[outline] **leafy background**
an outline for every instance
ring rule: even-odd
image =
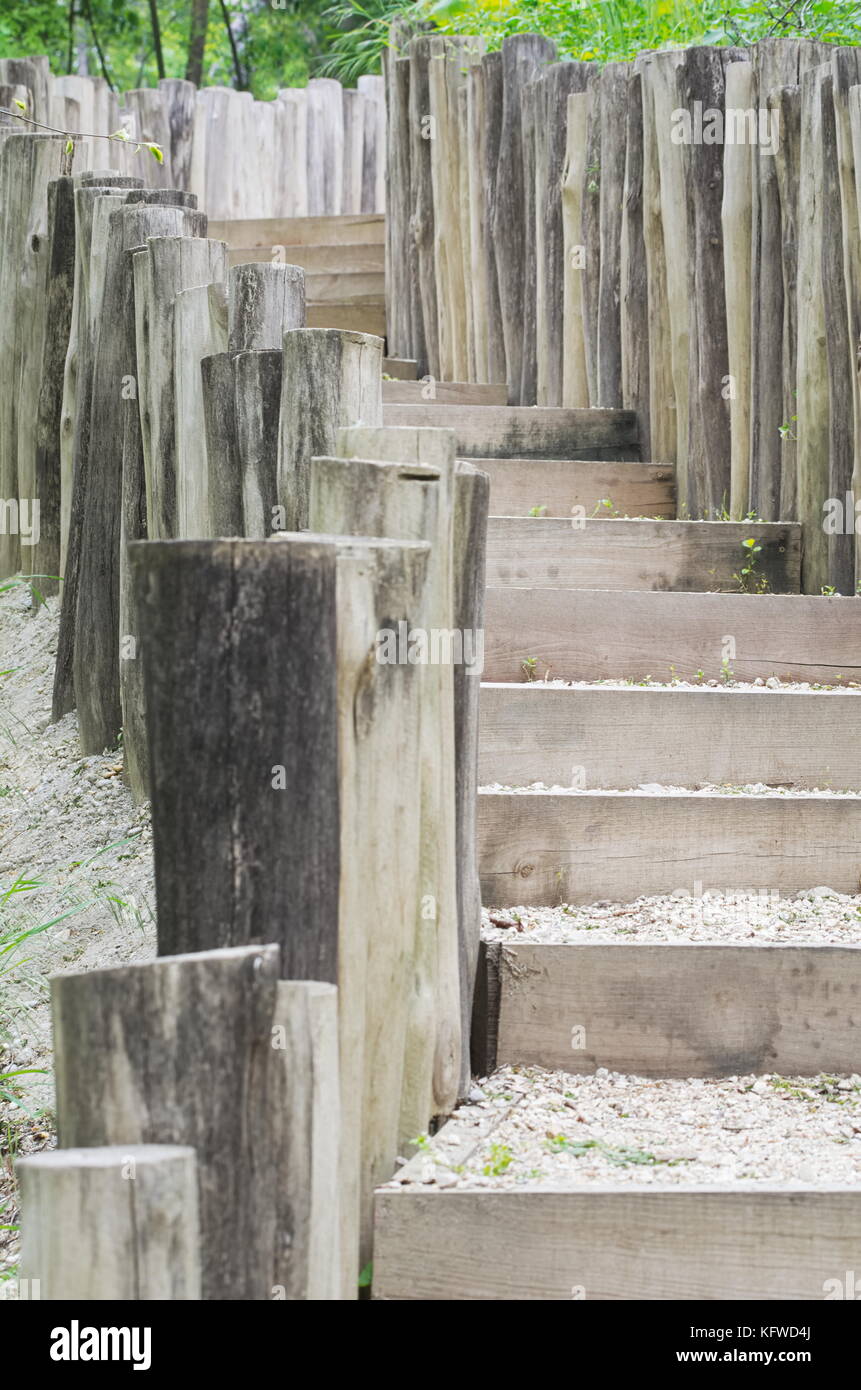
[[[377,72],[391,19],[400,16],[434,25],[442,33],[480,33],[491,48],[499,46],[506,34],[539,31],[554,39],[562,56],[608,61],[629,58],[644,49],[701,43],[746,45],[768,35],[816,37],[834,42],[861,43],[861,0],[737,0],[733,3],[707,0],[505,0],[253,0],[0,0],[0,55],[9,57],[46,52],[55,72],[105,72],[118,90],[155,84],[159,75],[155,28],[160,36],[163,72],[168,76],[186,76],[193,9],[206,14],[206,39],[200,76],[203,83],[244,87],[262,99],[272,98],[281,86],[303,85],[311,75],[332,75],[352,84],[361,73]]]

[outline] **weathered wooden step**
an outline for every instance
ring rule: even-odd
[[[418,365],[417,360],[386,356],[383,360],[383,375],[399,381],[413,381],[417,379]]]
[[[481,468],[489,474],[491,482],[490,510],[491,516],[528,517],[538,507],[544,508],[544,518],[572,518],[575,508],[582,508],[587,517],[599,514],[674,518],[676,512],[674,470],[671,465],[595,458],[572,460],[497,458],[481,458]]]
[[[242,219],[209,220],[208,235],[212,238],[226,241],[229,248],[262,248],[271,252],[273,247],[352,245],[360,243],[385,244],[385,218],[383,214],[353,214],[349,215],[314,216],[289,218]]]
[[[336,302],[315,303],[309,301],[307,305],[306,322],[308,327],[338,328],[385,337],[386,327],[385,305],[382,297],[371,297]]]
[[[475,1106],[458,1112],[399,1174],[399,1180],[376,1193],[373,1296],[377,1300],[493,1300],[821,1300],[829,1288],[842,1292],[856,1264],[861,1234],[861,1186],[851,1181],[814,1182],[806,1179],[719,1177],[707,1162],[708,1178],[685,1179],[685,1154],[660,1175],[620,1177],[613,1164],[605,1164],[613,1178],[590,1178],[581,1171],[591,1163],[588,1153],[559,1161],[564,1178],[536,1180],[520,1158],[521,1147],[534,1148],[535,1139],[517,1118],[519,1104],[508,1088],[530,1079],[506,1069],[490,1077],[486,1089],[516,1102],[474,1119]],[[573,1149],[609,1128],[577,1113],[578,1078],[558,1075],[557,1104],[551,1121],[558,1148],[569,1141]],[[643,1101],[643,1082],[625,1077],[614,1086],[615,1109],[630,1112],[622,1121],[637,1144],[637,1113]],[[698,1129],[690,1130],[692,1153],[709,1144],[719,1152],[727,1137],[718,1117],[703,1140]],[[539,1105],[531,1122],[541,1139],[549,1116]],[[651,1125],[647,1143],[660,1142],[660,1126]],[[678,1126],[673,1125],[667,1142],[678,1150]]]
[[[338,275],[367,275],[384,276],[385,249],[382,244],[371,242],[359,242],[352,244],[302,244],[277,246],[278,262],[301,266],[309,280],[313,277]],[[230,265],[272,260],[273,246],[232,247],[229,251]]]
[[[754,538],[759,547],[755,568],[757,579],[765,582],[772,593],[797,593],[800,587],[801,527],[794,523],[756,523],[594,519],[578,516],[566,521],[544,517],[508,517],[492,515],[489,523],[487,549],[487,583],[500,586],[578,588],[609,590],[739,591],[741,569],[748,565],[751,552],[743,543]]]
[[[481,968],[488,973],[481,990],[496,1003],[492,1012],[476,1019],[484,1035],[476,1039],[489,1068],[508,1063],[535,1065],[589,1075],[601,1066],[615,1072],[657,1077],[714,1077],[756,1074],[802,1075],[855,1073],[861,1057],[861,946],[757,944],[552,944],[515,940],[483,946]]]
[[[781,679],[827,683],[861,680],[861,599],[845,597],[608,591],[537,588],[525,589],[489,587],[486,596],[486,634],[485,679],[493,681],[522,680],[524,658],[536,658],[535,674],[550,670],[551,678],[586,680],[614,679],[653,680],[716,678],[731,672],[740,681],[775,676]]]
[[[696,788],[701,785],[757,783],[837,790],[861,790],[861,691],[813,691],[728,688],[571,688],[524,684],[487,683],[481,693],[480,784],[570,786],[624,790],[648,782]]]
[[[647,895],[692,892],[699,883],[703,890],[775,889],[787,894],[823,885],[845,893],[857,893],[861,871],[861,797],[730,794],[483,792],[478,796],[478,846],[483,903],[489,906],[551,906],[561,903],[588,903],[606,899],[623,902]]]
[[[507,386],[503,384],[477,384],[466,382],[383,380],[383,404],[430,405],[454,405],[505,406],[507,399]],[[433,395],[428,399],[428,392]]]
[[[637,418],[634,411],[542,407],[475,406],[423,403],[412,405],[391,405],[384,408],[385,425],[431,426],[455,429],[457,455],[468,459],[493,458],[534,458],[557,459],[596,458],[635,459],[639,458]]]

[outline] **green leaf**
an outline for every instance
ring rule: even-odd
[[[21,111],[26,111],[27,107],[26,102],[19,99],[14,99],[14,103]]]
[[[73,140],[70,138],[66,141],[65,152],[68,156],[69,155],[73,154],[75,149],[75,145]]]
[[[164,164],[164,156],[160,145],[154,144],[148,144],[146,147],[159,164]]]
[[[358,1278],[358,1288],[367,1288],[371,1286],[373,1274],[373,1262],[368,1262],[361,1271]]]

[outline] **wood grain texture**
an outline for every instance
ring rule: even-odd
[[[751,298],[752,188],[755,147],[743,138],[741,143],[725,144],[723,159],[723,199],[721,208],[728,357],[731,461],[729,513],[734,517],[746,515],[750,504]],[[752,111],[754,107],[755,82],[753,64],[737,62],[729,65],[726,71],[725,103],[728,110]]]
[[[39,1282],[39,1298],[50,1301],[187,1301],[201,1298],[201,1275],[198,1183],[195,1153],[193,1148],[159,1144],[130,1144],[124,1147],[64,1148],[20,1159],[16,1167],[21,1189],[22,1244],[20,1278]]]
[[[855,734],[861,714],[861,695],[854,692],[750,691],[730,689],[566,688],[487,683],[481,689],[480,784],[527,785],[538,780],[549,786],[574,785],[576,768],[586,788],[628,788],[662,781],[679,786],[761,783],[802,788],[861,790],[861,752]]]
[[[160,959],[131,967],[54,976],[52,988],[57,1069],[57,1108],[61,1144],[68,1147],[126,1143],[186,1144],[196,1150],[200,1193],[202,1295],[205,1300],[267,1300],[277,1296],[338,1298],[344,1288],[335,1237],[338,1205],[335,1183],[338,1135],[333,989],[280,983],[278,946],[263,945]]]
[[[590,680],[618,678],[668,680],[675,674],[679,679],[721,678],[724,658],[738,680],[752,680],[758,676],[830,683],[861,680],[861,604],[851,598],[782,595],[686,594],[545,589],[488,589],[486,601],[486,680],[522,680],[521,661],[533,655],[542,671],[549,667],[553,678]]]
[[[162,955],[274,939],[282,945],[284,975],[289,978],[336,982],[339,839],[335,648],[335,551],[333,545],[299,540],[276,545],[257,541],[188,541],[131,545],[129,551],[137,582],[150,754],[159,946]],[[189,738],[188,709],[198,709],[194,736]]]
[[[781,594],[799,592],[801,555],[799,526],[782,524],[595,519],[565,521],[543,517],[524,518],[492,517],[488,534],[488,582],[495,586],[582,588],[612,590],[739,591],[738,573],[745,562],[744,540],[755,538],[761,547],[756,573],[767,579],[770,592]]]
[[[385,425],[436,426],[455,430],[458,457],[569,458],[584,450],[600,448],[614,451],[614,457],[637,457],[637,422],[633,413],[624,411],[572,410],[549,407],[515,407],[467,406],[424,403],[418,405],[389,405],[384,408]]]
[[[501,406],[507,405],[507,386],[503,384],[477,384],[470,382],[460,382],[400,380],[383,381],[382,390],[383,404],[421,404],[425,402],[443,404]]]
[[[735,1076],[768,1073],[786,1076],[853,1073],[859,1050],[861,947],[795,946],[787,945],[646,944],[568,945],[503,943],[499,958],[500,1006],[497,1035],[497,1064],[539,1065],[575,1074],[592,1074],[598,1066],[627,1075],[681,1078]],[[582,1047],[572,1048],[572,1029],[583,1029]]]
[[[283,356],[280,350],[239,352],[233,362],[236,407],[235,420],[237,458],[241,475],[242,505],[242,535],[249,538],[263,539],[276,529],[278,443]]]
[[[861,807],[856,799],[834,797],[792,798],[778,796],[651,794],[571,794],[482,792],[479,796],[479,857],[484,904],[493,906],[589,903],[604,899],[628,903],[638,897],[687,890],[732,890],[743,884],[755,891],[777,889],[786,895],[823,884],[843,893],[857,893],[861,868]],[[656,844],[654,833],[656,818],[660,818],[661,838]]]
[[[226,286],[223,280],[180,290],[176,295],[174,313],[174,385],[176,401],[176,457],[177,535],[182,538],[203,538],[211,535],[206,438],[206,411],[201,363],[203,358],[226,352],[228,340],[228,323]]]
[[[636,410],[639,420],[642,457],[650,458],[651,421],[649,416],[650,372],[649,304],[645,234],[645,155],[642,74],[632,69],[628,79],[627,98],[626,148],[620,250],[621,403],[624,408]]]
[[[606,510],[603,503],[610,501],[615,514],[623,516],[675,517],[675,497],[674,470],[673,466],[634,462],[617,462],[600,457],[603,451],[591,450],[574,460],[480,458],[481,467],[491,478],[490,512],[492,516],[528,516],[535,506],[545,507],[544,516],[571,519],[574,507],[582,507],[587,518]]]
[[[230,249],[258,247],[270,250],[274,247],[313,247],[370,243],[383,245],[385,241],[385,217],[381,214],[360,214],[362,215],[312,216],[290,218],[226,219],[211,218],[208,231],[213,238],[225,241]]]
[[[567,103],[567,130],[565,164],[562,175],[561,191],[562,201],[564,274],[563,285],[563,376],[561,405],[568,407],[589,408],[589,387],[587,371],[582,278],[585,266],[581,230],[583,197],[585,185],[586,150],[590,96],[587,92],[570,94]]]
[[[232,355],[245,350],[280,350],[284,331],[305,326],[305,271],[292,264],[255,262],[249,264],[232,266],[228,278],[228,350]]]
[[[437,1300],[572,1300],[572,1290],[585,1290],[585,1299],[623,1300],[822,1300],[824,1281],[853,1266],[861,1229],[861,1194],[838,1187],[792,1190],[762,1182],[731,1186],[665,1189],[590,1186],[583,1190],[425,1192],[420,1189],[377,1193],[374,1298]]]
[[[609,63],[601,71],[599,86],[601,149],[599,230],[601,243],[601,257],[597,307],[597,406],[622,407],[621,307],[621,238],[625,187],[626,141],[628,118],[628,85],[629,63]]]

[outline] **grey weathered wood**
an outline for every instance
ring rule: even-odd
[[[780,140],[774,160],[780,206],[782,285],[780,446],[778,507],[780,517],[796,517],[797,432],[796,371],[797,337],[797,282],[798,194],[800,170],[800,86],[780,88],[770,95],[768,104],[772,119],[779,122]],[[767,505],[754,490],[753,453],[750,500],[760,515]]]
[[[660,147],[653,75],[646,71],[652,56],[647,54],[637,58],[634,70],[640,80],[643,130],[643,242],[647,291],[649,386],[649,457],[666,461],[675,460],[677,436],[674,404],[666,250],[661,203]]]
[[[240,536],[243,532],[243,491],[238,452],[236,414],[236,381],[232,356],[228,351],[204,357],[200,363],[205,431],[207,526],[207,534],[214,537]]]
[[[590,96],[588,92],[569,95],[567,106],[566,158],[562,178],[563,247],[564,263],[563,306],[563,331],[564,335],[562,405],[568,407],[589,408],[589,392],[584,331],[582,282],[584,265],[581,235]]]
[[[200,1240],[196,1159],[192,1147],[136,1143],[125,1146],[57,1149],[20,1159],[16,1167],[21,1189],[21,1278],[39,1282],[38,1298],[51,1301],[180,1301],[201,1299]]]
[[[822,1300],[825,1281],[853,1265],[861,1224],[861,1197],[840,1186],[788,1189],[782,1185],[754,1182],[656,1190],[652,1185],[589,1186],[585,1190],[491,1191],[386,1190],[377,1194],[374,1296],[378,1299],[462,1300],[572,1300],[572,1291],[585,1290],[586,1299],[642,1300]]]
[[[498,959],[501,949],[501,943],[481,940],[479,946],[471,1035],[471,1063],[473,1071],[479,1078],[487,1076],[496,1068],[496,1039],[499,1011],[499,972]]]
[[[756,574],[767,582],[770,593],[799,593],[801,557],[800,528],[797,524],[701,522],[598,518],[573,522],[543,517],[492,517],[488,537],[488,583],[501,586],[605,589],[609,590],[740,591],[739,573],[746,560],[745,541],[754,537],[761,548]]]
[[[174,357],[174,384],[176,404],[176,460],[177,534],[184,538],[202,538],[213,534],[210,523],[205,404],[201,363],[205,357],[226,352],[228,340],[228,311],[226,286],[222,280],[178,291],[175,298],[173,347]]]
[[[61,425],[65,364],[72,322],[75,264],[75,221],[73,180],[68,176],[51,182],[48,187],[48,224],[49,262],[47,272],[45,319],[48,329],[44,336],[35,438],[34,496],[39,499],[39,542],[21,549],[22,566],[31,573],[58,577],[38,581],[42,593],[53,594],[59,591],[61,524]]]
[[[342,177],[341,208],[342,213],[356,213],[361,212],[363,173],[364,139],[364,100],[362,94],[356,89],[342,88],[342,111],[344,147]]]
[[[141,141],[157,143],[163,151],[163,160],[160,164],[148,151],[141,152],[149,162],[146,175],[148,184],[154,188],[171,188],[173,183],[171,160],[171,133],[167,94],[159,88],[143,88],[125,92],[122,99],[121,118],[127,113],[133,113],[135,121],[134,136]]]
[[[167,124],[170,137],[170,172],[172,184],[179,189],[187,190],[191,189],[192,155],[195,127],[196,103],[196,90],[194,84],[185,80],[173,78],[160,79],[158,86],[166,111]]]
[[[635,410],[639,420],[642,457],[650,458],[650,400],[649,311],[644,196],[644,134],[642,73],[631,70],[627,87],[627,114],[625,140],[625,162],[620,249],[620,305],[621,403],[624,408]]]
[[[500,1006],[497,1035],[497,1064],[539,1065],[581,1075],[605,1066],[612,1072],[641,1076],[712,1077],[769,1073],[785,1076],[852,1073],[860,1045],[851,998],[860,986],[861,946],[829,947],[760,944],[721,945],[698,942],[694,945],[568,945],[503,943],[499,958]],[[572,1028],[575,1024],[585,1030],[583,1047],[572,1050]]]
[[[65,1146],[135,1143],[188,1144],[196,1150],[200,1193],[202,1294],[205,1300],[266,1300],[282,1297],[309,1297],[306,1271],[328,1254],[325,1298],[338,1296],[342,1275],[333,1241],[338,1198],[332,1157],[325,1161],[327,1214],[318,1181],[308,1181],[310,1166],[337,1140],[338,1120],[331,1078],[334,1055],[331,1000],[316,1049],[309,1033],[311,1008],[307,989],[279,987],[279,948],[269,944],[165,958],[125,968],[55,976],[52,984],[57,1071],[57,1101],[60,1142]],[[323,1062],[328,1073],[309,1085],[308,1062]],[[324,1230],[308,1230],[309,1207],[323,1218]],[[308,1245],[323,1240],[312,1262]]]
[[[229,330],[228,349],[231,354],[247,350],[280,348],[283,335],[288,329],[305,327],[305,273],[299,267],[287,264],[258,262],[233,267],[229,274]]]
[[[17,504],[16,530],[4,524],[0,540],[0,578],[15,573],[28,546],[21,523],[21,508],[31,517],[35,507],[36,423],[46,322],[46,290],[50,250],[48,239],[48,184],[61,173],[62,137],[12,133],[0,143],[0,186],[3,190],[2,223],[0,227],[0,375],[5,387],[0,395],[0,498]]]
[[[730,472],[729,511],[734,518],[743,517],[749,509],[751,420],[751,268],[752,194],[755,147],[744,137],[740,143],[725,143],[723,159],[723,198],[721,210],[728,354],[727,358],[730,423]],[[754,71],[751,63],[731,63],[726,70],[725,104],[728,111],[754,111],[755,86]],[[778,514],[768,513],[768,519],[777,519]]]
[[[415,245],[410,224],[413,206],[411,152],[413,129],[409,114],[411,75],[411,60],[398,52],[395,44],[399,34],[406,39],[406,23],[403,19],[395,21],[390,36],[390,44],[383,54],[386,88],[387,116],[386,156],[387,162],[386,217],[386,308],[390,351],[411,356],[420,327],[412,321],[413,294],[410,267],[416,256]]]
[[[861,233],[859,229],[858,197],[861,186],[857,177],[853,147],[850,89],[861,82],[861,67],[857,47],[846,47],[832,50],[833,94],[840,203],[848,334],[848,359],[844,367],[848,372],[853,405],[852,458],[850,489],[861,480],[861,379],[856,348],[861,340]],[[847,590],[852,591],[861,579],[861,549],[856,539],[854,547],[851,541],[839,548],[849,550]],[[831,558],[845,568],[845,560],[835,555]],[[840,588],[845,583],[841,575]]]
[[[621,299],[621,240],[625,187],[626,135],[628,123],[628,87],[629,65],[625,63],[609,63],[601,70],[599,88],[601,139],[600,204],[599,221],[601,245],[600,275],[597,312],[597,406],[617,407],[622,405],[622,365],[620,303]]]
[[[672,466],[641,463],[603,461],[600,449],[577,460],[511,459],[481,459],[481,466],[491,479],[490,512],[492,516],[529,516],[536,507],[542,508],[541,516],[571,519],[574,512],[586,518],[605,515],[609,501],[612,516],[671,518],[675,516],[674,470]]]
[[[374,74],[365,74],[358,77],[357,86],[365,97],[364,140],[362,190],[360,211],[381,213],[385,210],[386,196],[386,85],[384,76]]]
[[[478,799],[478,839],[483,902],[495,906],[634,901],[637,897],[686,891],[736,890],[740,884],[790,894],[823,884],[845,894],[857,891],[861,810],[858,798],[608,793],[573,794],[482,792]],[[661,823],[661,840],[655,841],[655,823]]]
[[[342,114],[342,95],[340,83],[330,78],[312,78],[307,85],[308,125],[308,158],[307,167],[308,189],[308,210],[311,215],[341,215],[344,146],[344,136]]]
[[[849,121],[853,169],[861,169],[861,85],[850,87],[848,95]],[[856,500],[861,494],[861,448],[856,454],[855,469],[853,475],[853,494]],[[861,584],[861,539],[858,539],[856,530],[855,564],[856,592]],[[856,178],[857,220],[861,226],[861,178]],[[850,270],[850,284],[854,281],[854,272]],[[861,380],[857,386],[861,402]],[[849,214],[844,211],[844,216],[848,218]],[[856,362],[856,376],[859,370]],[[847,244],[846,237],[843,245]]]
[[[481,65],[484,113],[482,150],[483,166],[481,173],[485,223],[484,237],[481,248],[485,262],[487,323],[486,366],[488,381],[507,381],[504,329],[500,301],[499,276],[494,238],[492,232],[495,222],[498,197],[497,179],[503,114],[503,65],[501,52],[497,51],[483,56]]]
[[[598,405],[598,308],[602,252],[600,230],[601,176],[601,127],[600,74],[595,72],[590,77],[587,89],[588,96],[585,159],[581,197],[581,213],[580,242],[584,248],[581,278],[581,302],[586,371],[590,405]]]
[[[493,384],[489,383],[418,381],[383,381],[382,388],[383,404],[419,404],[426,400],[446,404],[477,405],[507,405],[507,386],[503,383]]]
[[[259,248],[270,252],[276,245],[292,249],[297,246],[311,248],[322,245],[384,245],[386,232],[386,218],[381,214],[344,215],[334,216],[324,215],[266,218],[243,218],[211,219],[209,226],[210,234],[217,239],[225,240],[230,248]]]
[[[523,241],[523,282],[522,315],[520,330],[522,344],[520,382],[513,397],[520,405],[529,406],[537,403],[538,268],[536,238],[536,144],[538,120],[538,82],[528,82],[521,90],[521,145],[523,165],[523,207],[521,224]]]
[[[855,737],[861,697],[855,692],[755,691],[713,688],[558,688],[527,684],[484,684],[481,697],[480,784],[527,785],[537,780],[549,786],[571,785],[579,775],[586,788],[626,789],[649,782],[692,787],[757,783],[803,788],[861,790],[861,750]]]
[[[510,35],[504,39],[502,47],[502,86],[503,100],[495,198],[491,213],[491,233],[494,241],[508,383],[513,401],[519,401],[523,354],[522,335],[525,288],[524,211],[525,201],[520,94],[525,85],[556,57],[555,44],[539,35]]]
[[[769,676],[830,684],[861,680],[861,604],[852,598],[785,595],[677,594],[642,592],[613,593],[582,590],[489,589],[487,595],[486,680],[522,680],[521,660],[534,655],[542,671],[550,667],[554,679],[601,679],[695,679],[701,669],[706,679],[721,678],[724,659],[739,681]]]
[[[285,509],[285,529],[301,529],[307,525],[310,457],[333,454],[337,428],[354,424],[377,425],[382,423],[381,384],[383,342],[375,336],[347,331],[308,328],[286,331],[283,338],[283,369],[278,469],[278,501]]]
[[[160,953],[205,949],[266,939],[281,943],[284,977],[334,982],[337,977],[338,863],[339,850],[335,643],[335,553],[332,546],[298,539],[288,544],[237,540],[139,544],[129,547],[137,582],[150,754]],[[196,709],[197,738],[189,740],[188,710]]]
[[[632,412],[579,410],[550,407],[489,407],[422,403],[418,405],[388,405],[383,408],[385,425],[434,426],[455,429],[457,456],[466,457],[570,458],[587,450],[613,451],[611,456],[623,459],[638,457],[636,418]]]
[[[486,101],[486,70],[483,62],[469,67],[465,92],[466,108],[466,130],[461,132],[462,157],[468,183],[469,213],[468,263],[466,270],[466,285],[470,300],[472,329],[471,346],[473,358],[472,380],[483,383],[491,381],[488,371],[489,328],[488,311],[488,273],[492,262],[487,253],[487,206],[484,176],[487,159],[485,145],[488,116]]]
[[[263,539],[276,529],[278,497],[277,475],[279,424],[283,365],[281,349],[239,352],[234,359],[236,452],[241,478],[242,500],[242,534],[248,538]]]

